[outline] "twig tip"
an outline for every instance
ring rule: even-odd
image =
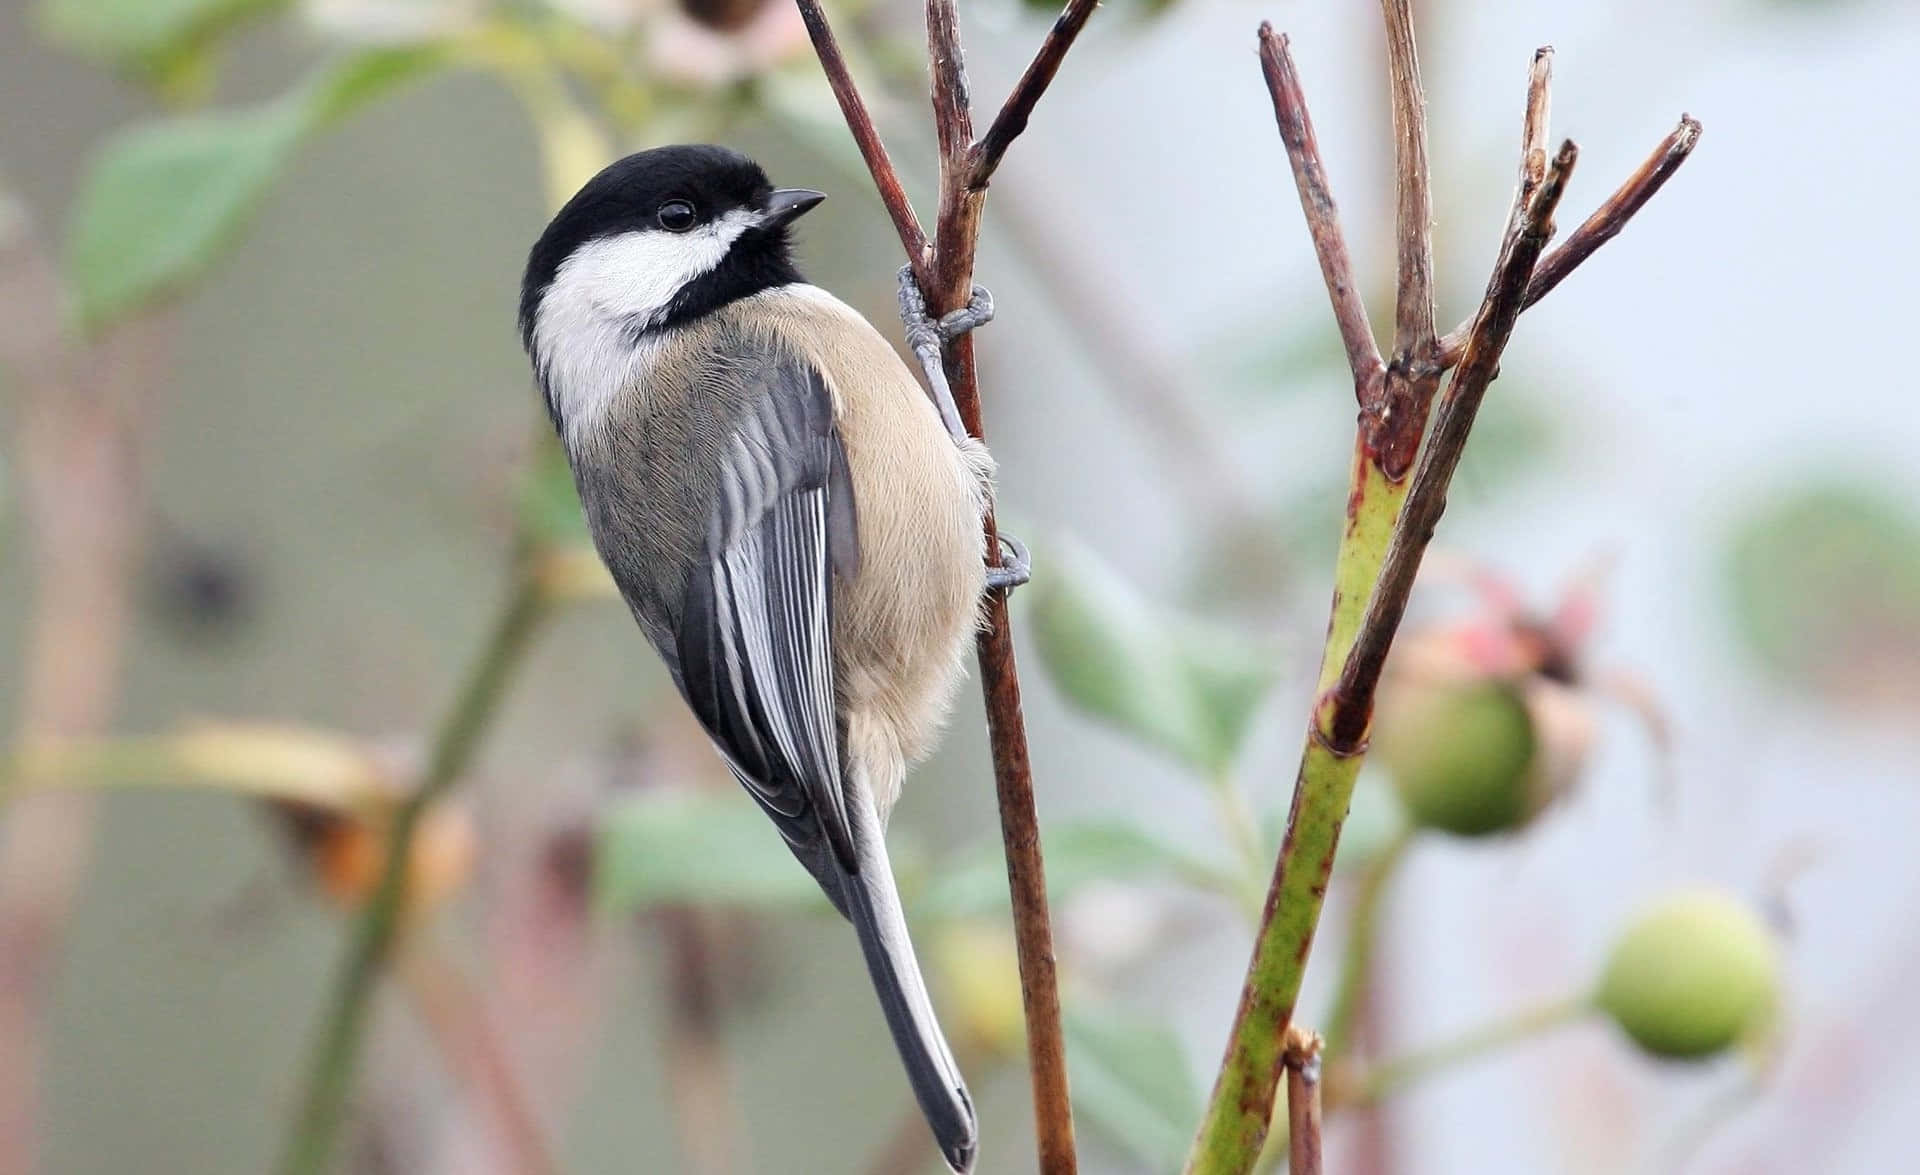
[[[1675,133],[1674,151],[1682,153],[1690,152],[1696,144],[1703,131],[1702,123],[1684,111],[1680,117],[1679,126]]]

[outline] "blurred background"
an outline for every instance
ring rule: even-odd
[[[0,12],[0,702],[16,752],[0,832],[0,1173],[254,1172],[272,1165],[390,811],[524,566],[535,565],[551,603],[468,779],[428,816],[415,862],[409,948],[383,992],[341,1169],[357,1172],[925,1172],[934,1164],[848,932],[692,734],[652,655],[595,575],[514,331],[521,263],[555,202],[620,150],[719,140],[834,198],[804,224],[801,267],[893,334],[897,246],[790,6],[778,0],[21,0]],[[1506,216],[1529,55],[1557,46],[1554,126],[1584,149],[1561,223],[1583,217],[1689,111],[1707,127],[1696,156],[1623,234],[1521,323],[1473,440],[1396,656],[1300,1017],[1331,1033],[1329,1171],[1891,1171],[1912,1154],[1902,1111],[1920,1098],[1920,726],[1920,415],[1885,351],[1909,329],[1920,228],[1902,212],[1920,171],[1900,110],[1920,37],[1920,7],[1891,0],[1428,0],[1416,5],[1431,115],[1443,327],[1472,312]],[[1391,160],[1379,15],[1369,3],[1115,0],[1098,13],[991,189],[979,274],[1001,307],[979,348],[1004,521],[1035,550],[1036,584],[1014,598],[1088,1172],[1176,1170],[1218,1059],[1284,815],[1322,634],[1352,428],[1351,388],[1253,50],[1259,20],[1289,32],[1373,314],[1391,307]],[[1003,868],[977,691],[966,692],[942,751],[914,774],[892,828],[919,945],[981,1108],[984,1172],[1033,1169]],[[933,175],[919,11],[885,0],[831,12],[923,216]],[[985,0],[962,11],[976,102],[996,104],[1052,20],[1047,5]]]

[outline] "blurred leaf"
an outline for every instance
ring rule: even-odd
[[[94,60],[149,69],[204,47],[241,22],[286,6],[289,0],[42,0],[37,15],[39,28],[50,41],[67,50]]]
[[[1223,374],[1229,376],[1228,385],[1241,392],[1264,400],[1330,389],[1344,391],[1351,404],[1352,377],[1348,368],[1344,344],[1330,316],[1315,317],[1305,328],[1278,334],[1264,315],[1207,348],[1205,354],[1226,357]]]
[[[1734,617],[1746,642],[1762,663],[1794,686],[1851,701],[1911,699],[1920,684],[1920,521],[1906,502],[1875,486],[1843,483],[1816,483],[1785,494],[1735,527],[1725,564]]]
[[[1025,1034],[1023,998],[1016,947],[1010,923],[1003,919],[971,919],[945,923],[932,937],[930,955],[938,976],[942,1018],[955,1034],[954,1044],[965,1054],[974,1053],[992,1057],[1011,1057],[1019,1051]]]
[[[1056,686],[1074,706],[1170,753],[1210,779],[1228,770],[1244,741],[1254,716],[1275,678],[1269,656],[1253,642],[1153,607],[1086,548],[1068,541],[1049,552],[1044,572],[1030,585],[1032,626],[1042,659]]]
[[[780,908],[828,908],[826,899],[812,878],[786,848],[775,828],[750,798],[734,789],[657,788],[639,792],[618,806],[603,827],[597,854],[596,887],[601,903],[619,910],[678,903],[707,903]]]
[[[1042,834],[1050,901],[1057,903],[1088,883],[1106,880],[1140,881],[1177,875],[1213,886],[1229,884],[1214,870],[1131,825],[1104,822],[1063,825]],[[956,918],[1005,911],[1009,901],[1006,868],[1001,844],[996,840],[979,846],[931,881],[913,904],[914,914],[934,918]]]
[[[1185,1054],[1171,1029],[1109,1010],[1078,1004],[1067,1007],[1064,1024],[1068,1047],[1069,1081],[1076,1108],[1089,1125],[1153,1171],[1174,1171],[1180,1169],[1193,1130],[1201,1115],[1201,1101]]]
[[[547,437],[544,429],[542,440],[521,479],[518,496],[519,519],[523,530],[542,543],[559,546],[586,544],[589,535],[570,467],[556,439]]]
[[[75,206],[66,267],[82,323],[93,329],[200,275],[231,242],[305,139],[438,60],[430,49],[362,53],[328,68],[300,88],[257,108],[164,119],[124,130],[111,137],[95,157]]]
[[[0,773],[0,791],[54,788],[200,787],[303,803],[335,810],[365,810],[394,798],[393,784],[372,751],[358,739],[326,730],[285,724],[205,721],[176,735],[49,743],[19,751]]]

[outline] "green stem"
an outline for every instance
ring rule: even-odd
[[[277,1168],[284,1175],[322,1175],[328,1168],[340,1131],[376,983],[393,948],[400,923],[411,840],[424,811],[462,776],[499,707],[507,683],[529,647],[545,603],[533,575],[523,566],[516,569],[512,592],[435,738],[429,762],[415,790],[396,811],[380,886],[360,917],[351,953],[337,982],[334,1003],[321,1030],[309,1072],[303,1104]]]
[[[1334,1063],[1344,1061],[1371,972],[1379,936],[1377,923],[1385,894],[1404,859],[1415,834],[1411,824],[1403,824],[1380,854],[1367,865],[1351,916],[1335,1000],[1323,1030],[1324,1054]]]
[[[1374,1067],[1362,1079],[1351,1096],[1343,1099],[1343,1104],[1357,1106],[1377,1104],[1444,1069],[1463,1064],[1516,1043],[1575,1022],[1591,1012],[1593,1004],[1589,994],[1581,993],[1512,1013],[1448,1040],[1407,1054]]]

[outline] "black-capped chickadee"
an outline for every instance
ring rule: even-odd
[[[837,908],[851,921],[920,1106],[953,1170],[970,1170],[978,1142],[974,1109],[926,993],[892,877],[882,832],[909,763],[927,754],[947,713],[986,586],[1019,583],[1024,568],[988,570],[982,557],[981,518],[991,493],[992,460],[947,406],[937,410],[881,334],[852,308],[802,279],[789,257],[789,224],[824,198],[818,191],[773,188],[753,160],[717,146],[673,146],[633,154],[600,172],[559,212],[531,251],[519,308],[522,337],[575,477],[595,542],[632,612],[715,746]],[[929,324],[909,278],[902,281],[911,337],[937,385],[937,342],[986,319],[989,302]]]

